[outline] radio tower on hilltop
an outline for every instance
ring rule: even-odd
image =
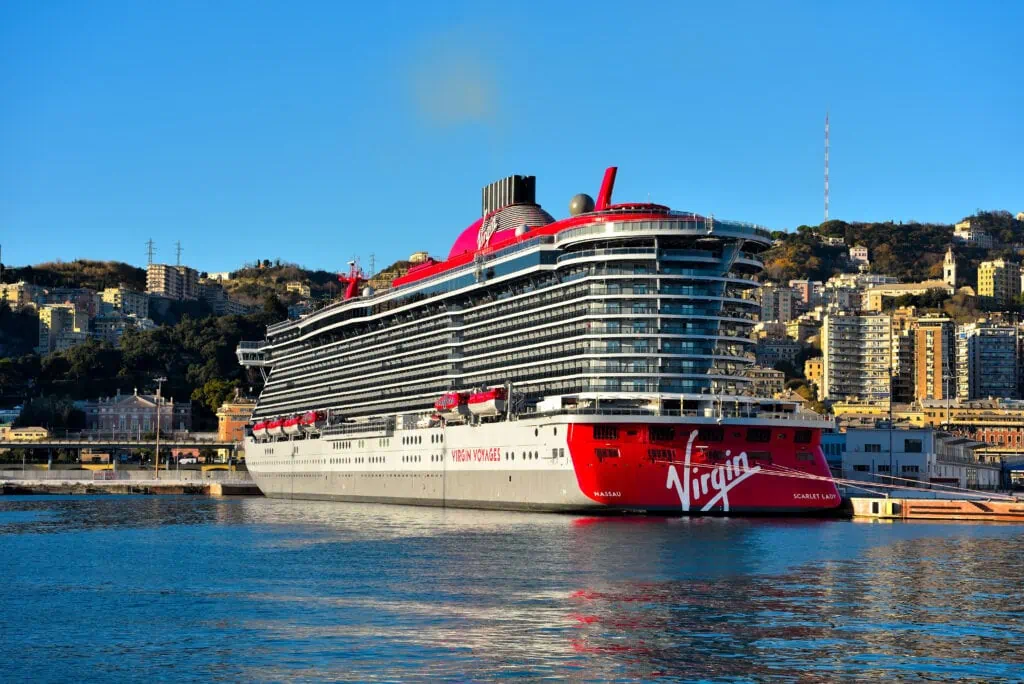
[[[829,219],[829,116],[826,111],[825,127],[824,166],[824,220],[826,223]]]
[[[147,248],[147,264],[152,264],[155,250],[154,242],[151,238],[146,242]]]

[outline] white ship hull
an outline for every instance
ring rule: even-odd
[[[265,495],[274,498],[315,499],[480,508],[536,510],[581,510],[607,508],[581,492],[568,450],[566,422],[522,421],[395,431],[391,437],[356,436],[270,442],[246,441],[247,469]]]

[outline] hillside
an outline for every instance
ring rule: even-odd
[[[146,273],[145,269],[114,261],[96,261],[80,259],[69,262],[49,262],[30,266],[6,268],[4,274],[4,281],[9,283],[23,281],[44,287],[88,288],[99,291],[109,287],[116,287],[122,283],[131,289],[142,291],[146,290]]]
[[[766,274],[770,279],[778,281],[800,278],[823,280],[846,269],[845,261],[849,246],[862,245],[870,248],[871,272],[896,276],[906,282],[940,278],[945,251],[952,242],[954,225],[948,224],[875,222],[869,223],[849,223],[837,219],[814,226],[800,225],[794,233],[777,232],[772,235],[779,242],[765,253]],[[1018,259],[1018,251],[1024,248],[1024,224],[1005,211],[980,211],[969,218],[985,228],[1001,245],[991,250],[953,245],[958,261],[958,277],[962,284],[974,283],[978,262],[1003,256]],[[819,237],[843,238],[846,247],[823,244]]]

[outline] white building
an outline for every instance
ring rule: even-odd
[[[784,323],[794,318],[798,296],[793,288],[774,285],[766,285],[761,288],[759,293],[761,306],[761,321],[776,321]]]
[[[869,256],[869,251],[867,247],[861,245],[857,245],[849,248],[849,260],[854,264],[860,264],[866,266],[870,265]]]
[[[968,219],[956,224],[953,236],[954,241],[980,248],[991,249],[994,245],[994,241],[991,235],[990,235],[980,228],[972,226],[972,219]]]
[[[840,313],[824,315],[821,334],[821,347],[824,360],[821,393],[822,399],[841,400],[852,397],[864,400],[888,400],[890,396],[891,366],[892,360],[891,350],[892,342],[891,317],[885,314],[861,315]]]
[[[999,463],[981,461],[975,454],[976,450],[986,447],[984,443],[962,438],[929,428],[921,429],[851,428],[845,432],[845,449],[841,450],[843,478],[868,482],[890,483],[912,487],[934,485],[940,490],[946,487],[978,489],[997,489],[1000,483],[1001,467]]]
[[[846,448],[843,454],[843,478],[880,482],[891,476],[917,481],[927,480],[928,471],[928,454],[934,454],[934,429],[863,429],[851,428],[846,431]]]

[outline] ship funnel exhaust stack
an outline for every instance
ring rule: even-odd
[[[505,207],[516,204],[536,204],[536,176],[513,175],[489,184],[482,189],[482,217]]]
[[[617,167],[608,167],[605,172],[599,193],[596,201],[595,210],[600,211],[607,209],[611,204],[612,197],[617,171]]]

